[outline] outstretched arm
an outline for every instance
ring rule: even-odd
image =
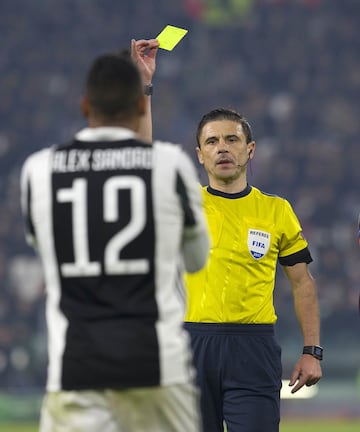
[[[300,325],[304,340],[304,345],[319,345],[320,341],[320,322],[318,302],[316,288],[314,280],[309,271],[306,263],[299,263],[292,266],[287,266],[283,268],[290,281],[293,293],[295,312]],[[295,366],[290,381],[289,385],[294,386],[291,393],[294,393],[305,385],[310,386],[315,384],[323,377],[319,360],[308,354],[303,354]]]
[[[144,86],[152,85],[152,79],[156,69],[156,57],[159,46],[159,42],[155,39],[144,40],[144,39],[136,41],[135,39],[132,39],[131,44],[131,55],[133,60],[139,69],[143,80]],[[151,94],[146,97],[146,112],[141,121],[140,128],[138,132],[142,138],[150,143],[152,142],[152,122],[151,99]]]

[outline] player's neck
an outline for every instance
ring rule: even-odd
[[[88,125],[90,128],[107,127],[119,127],[129,129],[135,132],[137,132],[139,128],[139,119],[135,118],[127,119],[120,119],[116,118],[110,119],[106,119],[95,117],[93,117],[88,119]]]

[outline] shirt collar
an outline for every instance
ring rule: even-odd
[[[111,141],[124,140],[134,138],[137,136],[135,132],[129,129],[124,128],[120,127],[100,127],[92,128],[88,127],[83,129],[76,133],[75,138],[80,141]]]
[[[235,193],[228,193],[224,192],[214,189],[210,186],[207,186],[207,190],[210,194],[222,197],[224,198],[233,199],[241,198],[246,196],[250,193],[252,189],[252,185],[247,184],[246,188],[242,191]]]

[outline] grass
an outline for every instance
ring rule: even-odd
[[[3,432],[38,432],[38,425],[33,423],[15,423],[11,422],[13,423],[0,423],[0,430]]]
[[[360,432],[360,420],[336,420],[332,421],[328,420],[283,420],[281,423],[280,432],[356,432]],[[3,432],[38,432],[38,428],[37,424],[24,424],[14,423],[0,423],[0,430]]]
[[[356,432],[360,431],[360,420],[311,420],[285,420],[281,422],[280,432],[342,432]]]

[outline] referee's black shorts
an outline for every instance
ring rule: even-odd
[[[204,432],[224,432],[223,420],[226,422],[228,432],[278,432],[280,419],[280,395],[282,371],[281,362],[281,349],[275,339],[273,325],[267,324],[236,324],[198,323],[186,322],[185,327],[190,334],[194,357],[194,363],[197,370],[197,379],[201,392],[201,405],[204,428]]]

